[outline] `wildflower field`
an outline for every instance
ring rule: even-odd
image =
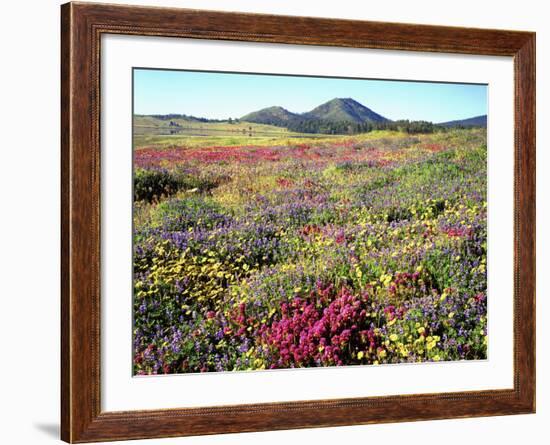
[[[279,135],[268,138],[233,137],[217,145],[214,138],[146,138],[134,140],[134,374],[156,374],[485,359],[487,354],[486,189],[486,129],[476,128],[415,135],[381,130],[353,136],[290,138]]]

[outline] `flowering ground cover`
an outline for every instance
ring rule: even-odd
[[[365,135],[302,139],[273,139],[224,145],[205,145],[193,140],[187,145],[147,143],[134,149],[134,373],[139,374],[177,373],[484,359],[487,353],[486,248],[486,130],[471,129],[412,136],[396,132],[372,132]]]

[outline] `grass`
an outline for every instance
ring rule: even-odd
[[[134,128],[138,129],[142,128],[151,129],[175,129],[179,128],[183,130],[225,131],[238,132],[251,132],[274,133],[284,133],[289,131],[286,128],[270,125],[239,121],[231,123],[227,121],[219,122],[203,122],[184,119],[171,119],[167,120],[155,118],[151,116],[134,115]],[[179,125],[179,127],[170,126],[171,122]]]
[[[316,144],[335,143],[352,141],[358,143],[371,142],[378,147],[382,146],[389,149],[398,150],[400,146],[410,145],[416,140],[420,141],[429,140],[435,143],[443,142],[457,146],[463,142],[457,135],[461,132],[453,132],[430,135],[421,135],[411,136],[404,133],[399,133],[388,131],[375,131],[368,133],[350,136],[346,135],[331,135],[295,133],[285,131],[275,131],[271,134],[252,135],[242,134],[237,131],[233,134],[224,133],[219,135],[211,134],[207,136],[179,134],[166,135],[150,134],[134,134],[134,146],[136,150],[146,147],[160,149],[182,147],[195,148],[221,146],[237,147],[242,146],[259,146],[263,147],[276,146],[292,146],[298,144]],[[483,129],[468,130],[477,135],[485,133]],[[261,126],[281,130],[279,127],[267,126]]]

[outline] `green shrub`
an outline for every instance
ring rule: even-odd
[[[201,193],[213,189],[228,179],[222,176],[203,176],[199,174],[192,174],[182,171],[176,169],[172,170],[160,169],[136,169],[134,179],[134,201],[141,201],[156,202],[181,190],[187,190]]]
[[[179,189],[179,182],[175,175],[166,170],[156,169],[136,169],[134,177],[134,200],[139,201],[144,200],[150,202],[155,202],[159,200],[164,196],[168,196]]]

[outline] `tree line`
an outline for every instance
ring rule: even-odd
[[[366,122],[360,123],[345,121],[337,121],[311,120],[299,120],[283,125],[291,131],[305,133],[338,134],[350,134],[367,133],[376,130],[384,130],[405,132],[409,134],[432,133],[439,131],[446,131],[446,128],[426,121],[413,121],[405,120],[377,122]]]
[[[396,120],[398,121],[368,122],[361,123],[346,121],[332,121],[317,119],[298,119],[282,122],[276,118],[270,119],[263,119],[261,123],[286,128],[292,132],[316,134],[353,134],[366,133],[377,130],[383,130],[404,132],[410,134],[426,134],[438,132],[446,132],[448,127],[435,124],[428,121]],[[211,119],[203,118],[181,114],[169,114],[167,115],[152,115],[152,117],[163,120],[170,120],[170,126],[179,126],[173,119],[182,119],[199,122],[210,123],[217,123],[226,122],[230,124],[237,124],[241,121],[237,118],[221,119]],[[476,125],[454,125],[454,129],[472,128]]]

